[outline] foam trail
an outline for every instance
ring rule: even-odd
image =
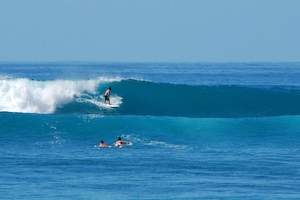
[[[86,92],[94,94],[96,93],[97,85],[101,82],[109,81],[110,80],[101,78],[94,80],[65,80],[43,81],[31,80],[23,78],[21,79],[8,79],[0,80],[0,111],[14,112],[31,113],[41,113],[45,114],[54,112],[56,108],[73,101],[75,95],[80,96],[81,92]]]

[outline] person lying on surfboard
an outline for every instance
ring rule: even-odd
[[[128,141],[122,141],[121,137],[119,137],[117,143],[116,141],[115,146],[123,147],[122,146],[122,144],[127,143],[132,144],[132,142]]]
[[[105,99],[104,103],[106,103],[106,101],[108,101],[110,106],[110,101],[109,97],[110,95],[111,87],[109,87],[105,93]]]
[[[99,147],[113,147],[111,146],[110,146],[103,142],[103,140],[101,140],[100,143]]]

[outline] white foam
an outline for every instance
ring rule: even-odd
[[[56,108],[73,101],[75,95],[80,96],[84,92],[95,94],[99,83],[104,82],[121,81],[121,78],[111,78],[99,77],[98,79],[90,80],[62,80],[44,81],[30,80],[25,78],[17,79],[4,79],[0,80],[0,111],[12,112],[33,113],[41,113],[45,114],[54,112]]]
[[[119,77],[113,78],[103,77],[99,77],[96,79],[98,83],[103,82],[121,82],[121,81],[126,79]]]
[[[181,149],[188,147],[185,145],[180,145],[170,144],[166,142],[156,141],[152,141],[148,143],[145,143],[145,145],[154,146],[162,146],[166,148],[170,148]]]
[[[137,142],[144,144],[142,145],[153,146],[159,146],[165,148],[180,149],[184,149],[188,147],[186,145],[176,144],[171,144],[166,142],[160,141],[148,141],[148,139],[141,139],[137,136],[132,134],[133,135],[128,135],[122,134],[121,137],[122,139],[125,138],[125,140],[128,140],[134,143]]]
[[[0,75],[0,80],[4,80],[9,79],[12,77],[6,76],[4,76]]]

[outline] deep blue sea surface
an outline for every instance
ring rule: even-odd
[[[0,70],[0,199],[300,199],[300,63],[92,63],[69,62],[61,63],[21,63],[1,62]],[[104,106],[104,93],[108,87],[112,87],[110,103],[119,105],[118,109]],[[119,137],[126,141],[131,141],[133,145],[125,145],[123,149],[113,146]],[[114,147],[108,148],[98,147],[100,140]]]

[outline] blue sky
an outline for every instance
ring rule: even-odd
[[[0,61],[88,61],[111,62],[265,62],[289,62],[300,61],[300,0],[294,0],[143,0],[110,0],[104,1],[96,0],[0,0]]]

